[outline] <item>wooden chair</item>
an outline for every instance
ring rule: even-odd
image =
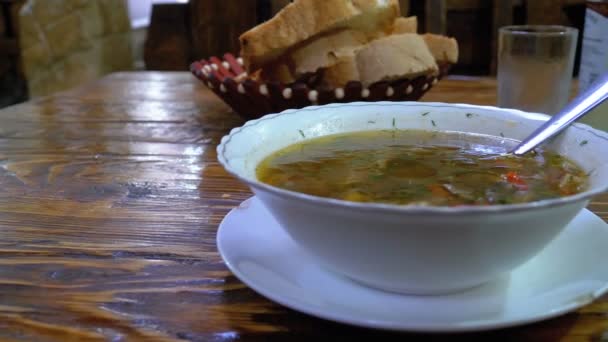
[[[522,5],[522,0],[494,0],[490,1],[472,0],[425,0],[425,31],[433,33],[444,34],[447,32],[447,17],[448,11],[457,11],[481,9],[485,7],[491,7],[492,11],[492,16],[493,28],[498,28],[502,26],[508,25],[513,22],[513,9],[515,6]]]
[[[497,58],[496,59],[498,36],[498,29],[503,26],[514,24],[557,24],[573,26],[582,28],[583,22],[585,0],[494,0],[490,1],[484,0],[424,0],[424,15],[422,21],[426,32],[449,34],[454,31],[447,19],[449,13],[477,10],[490,16],[490,24],[485,28],[491,32],[491,39],[488,45],[491,52],[489,67],[489,74],[495,74]],[[472,43],[459,39],[465,48]],[[520,10],[517,19],[514,15],[516,8]],[[482,30],[478,26],[475,30]],[[467,52],[463,51],[465,58]],[[574,12],[574,16],[568,12]],[[477,37],[478,40],[484,37]]]
[[[220,55],[227,52],[236,53],[239,51],[239,45],[238,38],[241,33],[254,26],[257,22],[257,1],[231,0],[190,0],[190,7],[191,15],[190,19],[192,32],[193,44],[193,51],[196,58],[203,58],[213,55],[222,56]]]
[[[147,38],[144,45],[144,54],[143,54],[145,65],[148,70],[163,70],[168,71],[187,70],[192,60],[192,55],[191,30],[188,24],[189,20],[189,8],[188,4],[176,3],[162,3],[153,5],[150,23],[147,30]]]
[[[578,7],[584,11],[585,5],[585,0],[527,0],[526,5],[527,23],[532,24],[564,24],[566,25],[571,24],[571,18],[569,18],[567,9],[573,7]]]
[[[190,0],[189,3],[169,4],[154,4],[151,19],[145,44],[145,62],[147,70],[187,70],[192,61],[213,56],[221,56],[226,52],[238,53],[239,49],[238,37],[243,32],[252,27],[258,22],[259,12],[257,1],[229,0]]]
[[[489,74],[495,74],[496,68],[496,60],[497,38],[498,29],[503,26],[514,24],[514,7],[523,5],[523,0],[494,0],[490,1],[484,0],[425,0],[423,22],[425,32],[453,35],[458,38],[462,48],[462,55],[465,59],[469,57],[471,58],[462,62],[477,63],[481,62],[476,56],[469,56],[470,53],[483,54],[485,49],[489,49],[487,56],[486,66],[478,65],[479,72],[482,72],[484,68]],[[489,18],[481,18],[481,22],[488,27],[475,27],[474,30],[479,32],[480,36],[474,35],[469,35],[468,39],[490,39],[486,44],[479,45],[480,42],[468,41],[462,37],[458,37],[458,28],[451,26],[447,19],[450,12],[464,12],[478,11],[479,16],[489,16]],[[478,46],[471,51],[465,49],[473,46]],[[487,33],[488,37],[484,37]]]

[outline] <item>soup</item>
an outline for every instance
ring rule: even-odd
[[[538,150],[522,156],[503,155],[515,142],[503,138],[453,132],[434,132],[411,130],[383,130],[340,134],[311,139],[289,146],[270,155],[258,165],[256,172],[260,181],[280,188],[312,195],[359,202],[368,202],[441,206],[515,204],[571,195],[585,190],[587,186],[587,174],[573,162],[551,151]]]

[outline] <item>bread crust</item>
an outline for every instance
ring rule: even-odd
[[[301,74],[311,72],[315,72],[320,68],[325,68],[335,64],[340,58],[345,57],[354,56],[356,50],[360,48],[368,42],[367,36],[363,32],[352,30],[342,30],[332,34],[319,38],[296,50],[288,56],[295,67],[295,74]]]
[[[400,10],[398,0],[297,0],[284,8],[270,20],[251,29],[240,36],[241,52],[247,71],[252,72],[277,59],[289,50],[315,36],[328,31],[352,28],[371,33],[386,30],[391,27],[394,20],[399,14]]]
[[[399,17],[393,22],[392,31],[393,34],[410,33],[416,33],[418,25],[416,16],[411,16],[409,17]]]
[[[412,33],[392,35],[374,40],[357,50],[354,56],[344,56],[334,65],[325,69],[323,75],[323,83],[328,86],[335,87],[344,86],[348,81],[357,80],[367,87],[374,83],[381,81],[392,81],[398,79],[412,78],[422,75],[432,75],[438,73],[438,67],[422,36]]]
[[[402,78],[411,78],[422,75],[429,74],[436,74],[439,70],[431,53],[421,36],[413,33],[405,33],[401,34],[397,34],[375,40],[370,43],[363,49],[357,53],[357,65],[362,84],[366,86],[379,81],[390,81]]]
[[[453,38],[434,34],[427,33],[422,35],[425,42],[433,56],[438,63],[457,63],[459,54],[458,45],[457,41]]]
[[[359,71],[355,56],[346,56],[341,58],[333,65],[323,70],[323,78],[322,82],[325,86],[333,88],[343,87],[350,81],[356,81],[360,79]]]
[[[262,78],[269,81],[278,81],[286,83],[291,83],[299,79],[303,76],[335,65],[341,59],[345,57],[354,57],[356,51],[367,43],[367,37],[363,32],[352,30],[341,30],[320,37],[297,49],[281,57],[275,62],[269,63],[262,68]]]
[[[434,75],[438,73],[438,63],[456,63],[458,58],[458,45],[455,39],[433,34],[416,35],[418,25],[416,16],[399,17],[398,0],[296,0],[281,11],[271,20],[241,35],[242,51],[247,69],[256,73],[260,80],[285,83],[303,82],[312,79],[330,87],[340,87],[351,81],[359,81],[366,87],[376,82],[412,78],[422,75]]]

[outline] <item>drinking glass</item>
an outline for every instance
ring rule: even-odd
[[[570,27],[547,25],[523,25],[521,26],[507,26],[499,29],[498,55],[498,106],[548,114],[555,114],[565,106],[569,99],[571,87],[574,62],[578,36],[578,30]]]

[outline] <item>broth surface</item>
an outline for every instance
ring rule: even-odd
[[[281,188],[317,196],[362,202],[443,206],[507,204],[528,202],[574,194],[585,190],[587,186],[587,177],[584,171],[573,162],[553,152],[540,150],[521,156],[500,156],[514,143],[503,138],[452,132],[435,132],[412,130],[384,130],[340,134],[307,140],[287,147],[270,155],[259,164],[256,173],[260,181]]]

